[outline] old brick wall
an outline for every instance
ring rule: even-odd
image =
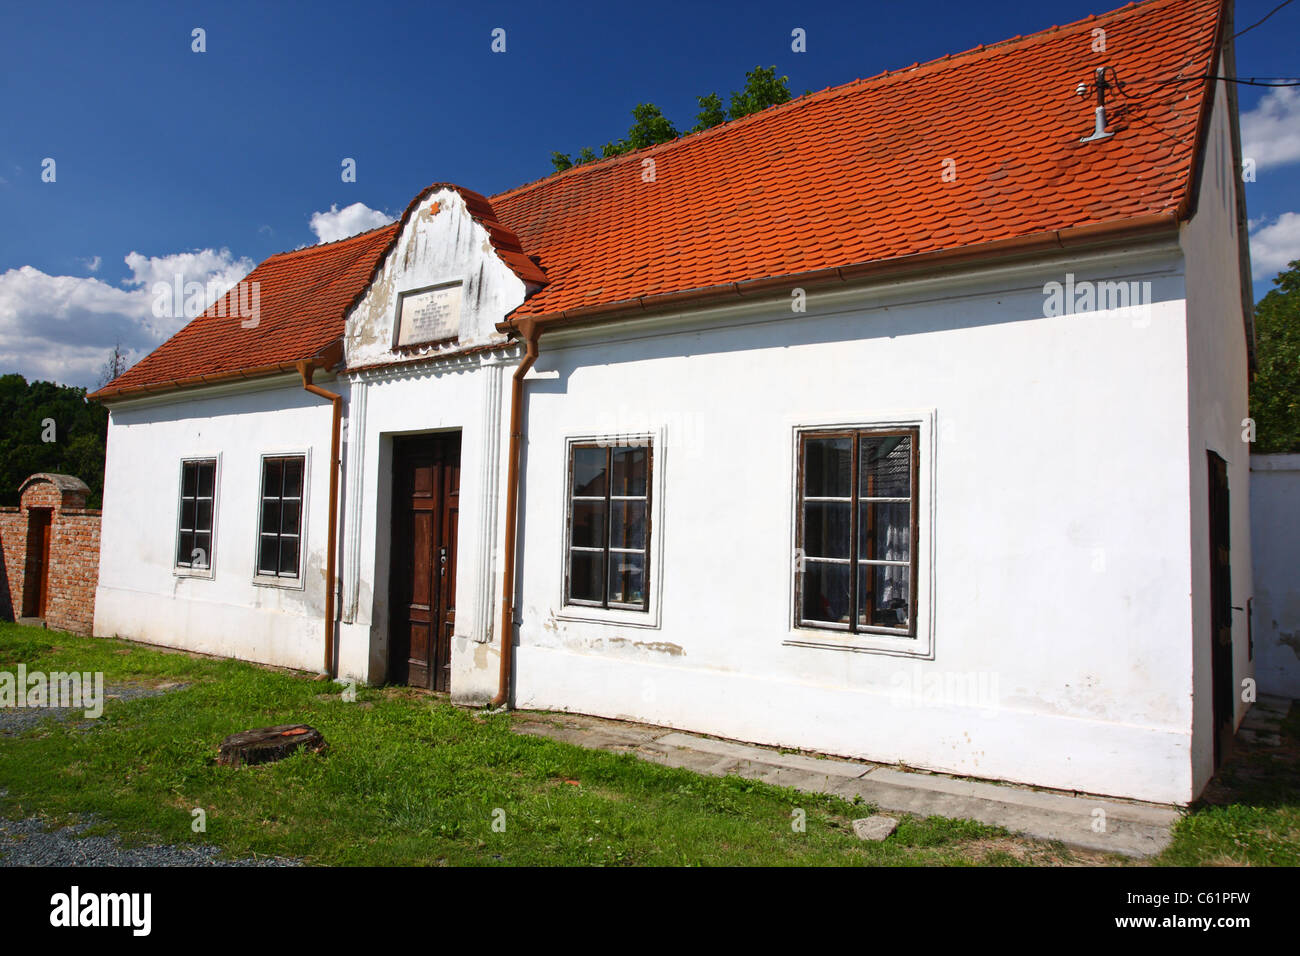
[[[51,628],[89,635],[92,631],[99,558],[101,513],[97,510],[65,508],[56,513],[51,544],[51,564],[46,624]]]
[[[21,606],[26,543],[26,514],[16,507],[2,507],[0,511],[0,620],[14,620],[21,611]]]
[[[101,511],[85,508],[84,485],[66,475],[35,475],[25,482],[19,508],[0,508],[0,619],[12,620],[22,615],[30,512],[34,507],[51,509],[51,530],[45,622],[48,627],[83,634],[91,634],[98,569]]]

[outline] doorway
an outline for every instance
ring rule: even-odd
[[[1208,461],[1211,627],[1211,664],[1214,740],[1214,759],[1216,769],[1227,757],[1232,745],[1235,707],[1232,636],[1232,581],[1230,557],[1230,508],[1226,461],[1212,451],[1207,453]]]
[[[52,525],[52,510],[48,508],[31,508],[28,513],[27,547],[25,560],[22,617],[45,619],[48,603],[50,549]]]
[[[393,503],[390,592],[391,618],[389,672],[391,682],[440,691],[450,690],[451,638],[454,629],[461,436],[459,432],[394,438]]]

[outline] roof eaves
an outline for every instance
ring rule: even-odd
[[[510,315],[495,327],[503,333],[517,332],[523,322],[535,323],[539,328],[596,324],[628,314],[665,310],[681,306],[704,306],[781,289],[899,277],[937,264],[970,266],[998,260],[1099,245],[1168,232],[1176,233],[1181,219],[1174,211],[1085,225],[933,251],[785,275],[732,282],[697,289],[681,290],[541,314]]]
[[[226,383],[242,380],[260,379],[282,374],[299,372],[299,363],[308,362],[323,367],[334,367],[341,359],[342,339],[338,338],[312,353],[296,359],[249,368],[223,372],[202,374],[175,379],[116,388],[107,386],[85,396],[89,400],[108,402],[161,393]]]

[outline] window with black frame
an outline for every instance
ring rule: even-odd
[[[918,428],[805,432],[800,435],[796,591],[797,621],[800,626],[863,633],[915,636],[916,598]]]
[[[299,575],[303,484],[305,459],[302,455],[263,458],[257,572],[259,576],[297,579]]]
[[[208,571],[211,567],[213,516],[214,511],[216,459],[182,461],[181,487],[175,567],[198,571]]]
[[[567,535],[566,603],[618,609],[647,610],[649,605],[650,484],[653,454],[649,440],[629,443],[575,443],[570,445]]]

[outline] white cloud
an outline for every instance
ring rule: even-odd
[[[94,277],[53,276],[27,265],[0,274],[0,371],[76,385],[97,386],[99,373],[114,344],[120,342],[133,364],[185,324],[191,317],[159,318],[154,315],[154,282],[173,284],[179,273],[182,283],[199,282],[204,288],[205,306],[249,272],[254,265],[248,258],[235,258],[229,250],[204,250],[150,258],[134,251],[123,259],[132,272],[118,287]]]
[[[1273,279],[1275,274],[1286,269],[1290,261],[1300,259],[1300,213],[1286,212],[1272,222],[1264,219],[1253,222],[1250,243],[1253,279]]]
[[[372,209],[359,201],[340,209],[333,203],[328,211],[319,211],[312,214],[309,225],[317,237],[319,243],[332,242],[385,225],[393,221],[392,217],[378,210]]]
[[[156,283],[175,284],[179,275],[181,283],[195,281],[205,285],[214,281],[223,293],[252,270],[254,263],[246,257],[235,260],[228,248],[219,250],[205,249],[159,257],[148,257],[133,251],[125,257],[124,261],[133,275],[121,281],[123,285],[150,291]],[[206,297],[205,306],[216,300],[216,295]]]
[[[1255,160],[1257,170],[1300,161],[1300,87],[1281,87],[1272,90],[1263,97],[1255,109],[1241,115],[1240,122],[1244,157]]]
[[[103,260],[97,255],[92,257],[82,260],[83,264],[88,271],[93,273],[98,271]]]

